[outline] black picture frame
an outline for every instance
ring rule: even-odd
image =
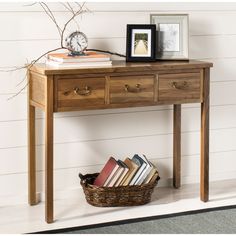
[[[148,62],[155,61],[156,59],[156,54],[155,56],[156,48],[156,25],[154,24],[127,24],[127,28],[126,49],[126,61],[129,62]]]

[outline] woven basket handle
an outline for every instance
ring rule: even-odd
[[[87,176],[80,173],[78,175],[81,180],[82,184],[87,187],[86,177]]]
[[[84,180],[85,179],[85,175],[84,175],[80,173],[78,175],[81,180]]]

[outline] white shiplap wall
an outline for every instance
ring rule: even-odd
[[[89,47],[103,49],[125,53],[126,23],[149,23],[150,14],[161,12],[174,13],[190,13],[190,58],[207,60],[214,63],[211,76],[210,155],[210,181],[215,180],[236,178],[236,118],[236,28],[234,24],[236,20],[236,3],[126,3],[87,3],[88,7],[92,12],[82,16],[78,20],[82,31],[86,33],[89,38]],[[138,152],[145,153],[158,167],[162,178],[160,185],[169,184],[172,177],[172,106],[158,106],[154,107],[86,111],[55,114],[55,192],[57,197],[79,186],[77,175],[79,171],[85,173],[99,171],[110,155],[120,159]],[[27,197],[27,123],[26,90],[14,99],[7,101],[8,97],[13,95],[22,85],[16,86],[23,77],[25,72],[0,72],[0,104],[1,108],[0,123],[0,205],[26,201]],[[24,7],[22,3],[0,3],[0,49],[1,53],[0,62],[0,67],[15,66],[23,65],[28,60],[34,59],[47,50],[57,47],[59,42],[56,28],[39,6]],[[182,183],[199,182],[200,120],[200,107],[196,104],[190,104],[183,107],[182,142]],[[37,111],[37,136],[38,192],[44,192],[43,170],[44,166],[43,113]],[[68,13],[64,11],[60,4],[50,3],[49,5],[61,23],[68,18]]]

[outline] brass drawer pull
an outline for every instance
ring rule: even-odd
[[[80,88],[79,87],[75,87],[74,89],[74,93],[78,95],[85,96],[87,96],[91,94],[91,88],[87,86],[85,86],[84,89],[80,90]]]
[[[185,81],[180,83],[176,82],[172,82],[172,84],[171,84],[173,88],[178,89],[182,90],[180,89],[186,89],[188,87],[188,83]]]
[[[125,91],[128,92],[133,93],[137,93],[141,92],[141,85],[140,84],[136,84],[135,87],[136,88],[131,88],[129,85],[125,84]]]
[[[63,92],[64,97],[65,96],[68,96],[70,93],[70,91],[67,91]]]

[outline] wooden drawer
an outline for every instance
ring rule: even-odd
[[[133,75],[131,76],[114,76],[110,78],[110,103],[113,104],[119,103],[140,102],[149,102],[154,100],[154,76],[152,75],[135,76]]]
[[[94,107],[98,105],[101,105],[105,104],[105,79],[104,77],[101,77],[97,78],[83,78],[69,79],[71,78],[63,79],[58,79],[57,81],[56,98],[56,103],[58,108],[74,107],[78,107],[78,110],[88,107]]]
[[[176,102],[174,101],[183,102],[190,102],[200,100],[201,96],[201,79],[200,72],[198,73],[187,73],[173,74],[169,74],[159,75],[158,97],[159,101],[171,101]]]

